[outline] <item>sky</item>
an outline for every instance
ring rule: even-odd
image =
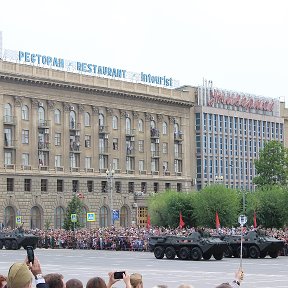
[[[212,80],[214,87],[267,97],[284,99],[288,103],[287,79],[288,59],[288,0],[241,0],[183,0],[179,1],[165,0],[147,0],[143,1],[131,0],[93,0],[71,1],[63,0],[38,1],[2,0],[0,6],[0,30],[3,34],[3,48],[7,49],[34,52],[66,59],[125,69],[129,71],[149,73],[153,75],[171,77],[178,80],[181,85],[202,86],[203,79]]]

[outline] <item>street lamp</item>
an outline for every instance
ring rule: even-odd
[[[110,163],[110,168],[106,170],[107,180],[108,183],[109,181],[110,197],[110,201],[111,217],[111,226],[114,225],[113,208],[113,181],[114,173],[115,173],[114,169],[111,168],[111,164]]]

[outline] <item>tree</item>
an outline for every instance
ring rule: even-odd
[[[81,227],[81,225],[79,221],[79,216],[82,212],[82,209],[83,205],[80,199],[75,195],[74,195],[70,202],[68,204],[66,211],[63,228],[66,230],[74,230],[74,227],[77,228]],[[77,220],[75,223],[71,221],[71,214],[76,214],[77,216]]]
[[[265,143],[264,148],[260,151],[258,160],[255,160],[255,165],[257,173],[257,176],[254,177],[253,181],[258,187],[262,187],[266,185],[277,185],[286,186],[288,178],[288,150],[279,142],[273,140],[269,142]]]
[[[198,226],[215,227],[215,216],[217,211],[219,216],[221,226],[231,226],[237,224],[237,220],[241,209],[241,203],[240,199],[241,195],[235,189],[227,188],[223,185],[215,184],[217,185],[211,185],[206,187],[197,193],[197,197],[195,199],[194,211]]]
[[[165,192],[157,194],[150,196],[148,204],[149,213],[151,217],[151,221],[153,225],[168,227],[169,226],[174,228],[178,227],[179,223],[179,213],[181,212],[186,227],[193,225],[193,197],[196,193],[181,193],[173,191],[165,191]]]

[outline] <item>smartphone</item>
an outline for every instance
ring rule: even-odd
[[[118,272],[114,272],[114,279],[123,279],[123,273],[124,275],[125,271],[120,271]]]
[[[34,262],[34,251],[32,246],[27,246],[26,251],[27,249],[27,254],[28,262],[33,264]]]

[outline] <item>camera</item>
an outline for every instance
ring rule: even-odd
[[[34,250],[32,246],[28,246],[26,247],[27,253],[28,262],[33,264],[34,262]]]
[[[123,279],[123,274],[125,274],[125,271],[120,271],[118,272],[114,272],[114,279]]]

